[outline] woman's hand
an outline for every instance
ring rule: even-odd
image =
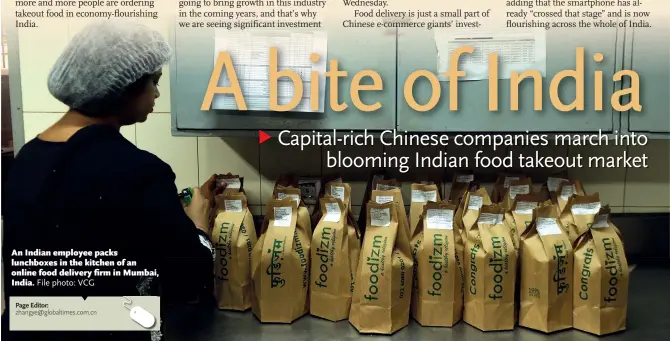
[[[221,185],[217,186],[217,182],[216,180],[217,176],[218,175],[214,174],[200,187],[202,191],[204,197],[209,200],[210,204],[210,213],[207,226],[208,230],[212,229],[215,219],[216,213],[216,202],[215,197],[223,192],[227,186],[225,183]]]
[[[216,174],[213,174],[200,188],[204,197],[204,198],[208,199],[211,204],[214,200],[214,196],[216,191]]]
[[[186,213],[196,226],[196,227],[205,232],[209,235],[209,224],[210,218],[211,204],[210,200],[205,197],[199,187],[193,187],[193,196],[189,205],[184,208]]]

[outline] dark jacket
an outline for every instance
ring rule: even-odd
[[[151,153],[139,149],[123,137],[118,130],[105,126],[89,126],[79,131],[67,142],[50,142],[34,139],[26,144],[17,156],[2,194],[4,229],[2,250],[5,296],[7,308],[3,318],[6,323],[12,302],[10,296],[119,296],[160,295],[162,307],[197,300],[206,300],[211,292],[213,261],[213,253],[202,237],[206,237],[186,215],[177,196],[174,174],[169,166]],[[17,286],[12,284],[12,280],[28,279],[35,284],[38,277],[12,276],[12,271],[24,268],[12,266],[12,260],[24,260],[37,257],[12,257],[12,251],[38,250],[46,251],[65,250],[116,251],[119,256],[103,258],[107,260],[131,260],[137,262],[136,270],[158,270],[158,278],[139,276],[130,277],[118,276],[96,278],[94,287],[63,287]],[[92,333],[8,333],[4,322],[2,339],[68,340],[82,339],[98,341],[102,339],[149,340],[147,332],[117,333],[102,332]],[[40,260],[57,259],[42,256]],[[93,270],[81,266],[78,270]]]

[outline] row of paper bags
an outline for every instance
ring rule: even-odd
[[[626,329],[628,269],[618,229],[610,221],[607,208],[601,206],[598,194],[586,195],[578,181],[550,178],[539,193],[533,193],[530,179],[520,176],[499,179],[491,196],[474,182],[471,174],[454,176],[450,198],[442,201],[439,186],[433,183],[413,184],[409,218],[405,211],[399,184],[392,179],[370,181],[366,207],[361,213],[365,220],[365,232],[361,233],[351,211],[351,188],[339,178],[324,185],[319,205],[311,216],[301,199],[299,188],[277,183],[257,239],[239,177],[230,175],[223,177],[229,188],[218,198],[213,239],[216,244],[216,295],[221,309],[244,310],[251,308],[261,322],[289,323],[307,313],[333,321],[348,319],[360,332],[390,334],[406,326],[410,315],[424,326],[451,326],[462,320],[482,330],[510,330],[517,324],[545,332],[574,328],[601,335]]]
[[[313,228],[311,214],[301,199],[300,189],[292,186],[286,187],[279,182],[275,187],[272,200],[267,203],[265,218],[258,237],[242,186],[242,178],[234,175],[224,175],[216,179],[227,184],[226,191],[216,197],[217,208],[213,226],[212,237],[216,247],[215,282],[215,293],[220,309],[243,310],[251,309],[261,322],[289,323],[311,311],[314,315],[336,321],[346,319],[350,311],[355,273],[361,247],[361,236],[350,208],[350,187],[346,184],[332,188],[331,195],[322,195],[321,208],[314,212],[317,225]]]

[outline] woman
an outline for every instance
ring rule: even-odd
[[[214,177],[208,180],[202,190],[196,188],[191,204],[184,208],[178,199],[174,173],[170,166],[151,153],[139,149],[120,134],[120,126],[145,122],[159,96],[158,85],[162,68],[170,59],[171,49],[157,32],[138,24],[110,20],[92,24],[75,36],[55,64],[48,77],[48,89],[52,95],[70,108],[61,119],[23,147],[17,156],[3,193],[4,223],[3,251],[5,299],[12,296],[122,296],[161,295],[161,306],[197,301],[206,301],[211,291],[213,267],[213,251],[208,229]],[[56,260],[56,257],[11,255],[14,250],[41,250],[110,251],[102,260],[115,262],[125,259],[126,266],[90,267],[67,264],[56,269],[95,270],[139,271],[130,276],[97,276],[93,287],[78,285],[77,278],[60,275],[56,277],[37,276],[53,284],[57,279],[74,281],[75,286],[13,286],[11,280],[27,279],[36,285],[38,277],[12,276],[11,271],[25,268],[36,272],[40,267],[12,267],[12,260]],[[15,333],[3,334],[3,338],[46,340],[157,339],[146,332],[118,333],[54,332]],[[128,261],[138,262],[136,266],[128,266]],[[157,271],[159,282],[152,273],[153,269]]]

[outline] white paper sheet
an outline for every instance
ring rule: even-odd
[[[278,71],[285,69],[291,69],[301,77],[303,82],[303,94],[301,102],[291,111],[300,112],[324,112],[325,94],[325,77],[319,76],[319,110],[315,111],[310,108],[311,71],[318,71],[321,76],[326,71],[327,55],[327,32],[292,32],[288,30],[255,30],[233,31],[225,29],[215,29],[215,42],[214,61],[220,51],[228,51],[234,64],[236,73],[248,110],[257,111],[269,111],[269,96],[270,92],[269,71],[269,47],[276,47],[278,55]],[[278,81],[278,101],[279,105],[289,103],[293,97],[294,87],[290,79],[282,76]],[[237,106],[233,94],[216,94],[212,103],[212,109],[237,110]],[[230,82],[224,69],[218,86],[230,86]],[[320,60],[314,64],[309,58],[312,53],[320,54]]]
[[[540,236],[559,235],[563,234],[562,230],[559,226],[554,218],[539,217],[536,221],[537,231]]]
[[[324,221],[329,222],[339,222],[341,218],[341,213],[340,207],[338,203],[326,203],[325,206],[326,210],[326,214],[324,220]]]
[[[243,207],[242,200],[224,200],[224,205],[225,211],[232,212],[241,212],[243,211]]]
[[[370,208],[370,221],[371,225],[381,227],[386,227],[390,225],[391,220],[391,216],[390,209],[386,208]]]
[[[459,81],[464,80],[469,81],[489,79],[489,54],[498,53],[499,62],[498,79],[510,79],[511,73],[515,71],[520,73],[527,70],[538,70],[544,78],[546,74],[546,30],[542,28],[515,29],[505,28],[464,29],[435,29],[434,36],[438,53],[437,57],[439,77],[440,81],[449,81],[449,78],[442,76],[443,72],[449,71],[449,62],[452,52],[462,46],[472,46],[475,51],[471,54],[462,54],[459,59],[459,69],[466,72],[466,77],[459,77]]]
[[[439,209],[427,209],[426,212],[427,228],[432,229],[442,229],[453,230],[453,218],[454,212],[453,210]]]
[[[281,227],[290,227],[292,220],[292,207],[274,207],[274,226]]]

